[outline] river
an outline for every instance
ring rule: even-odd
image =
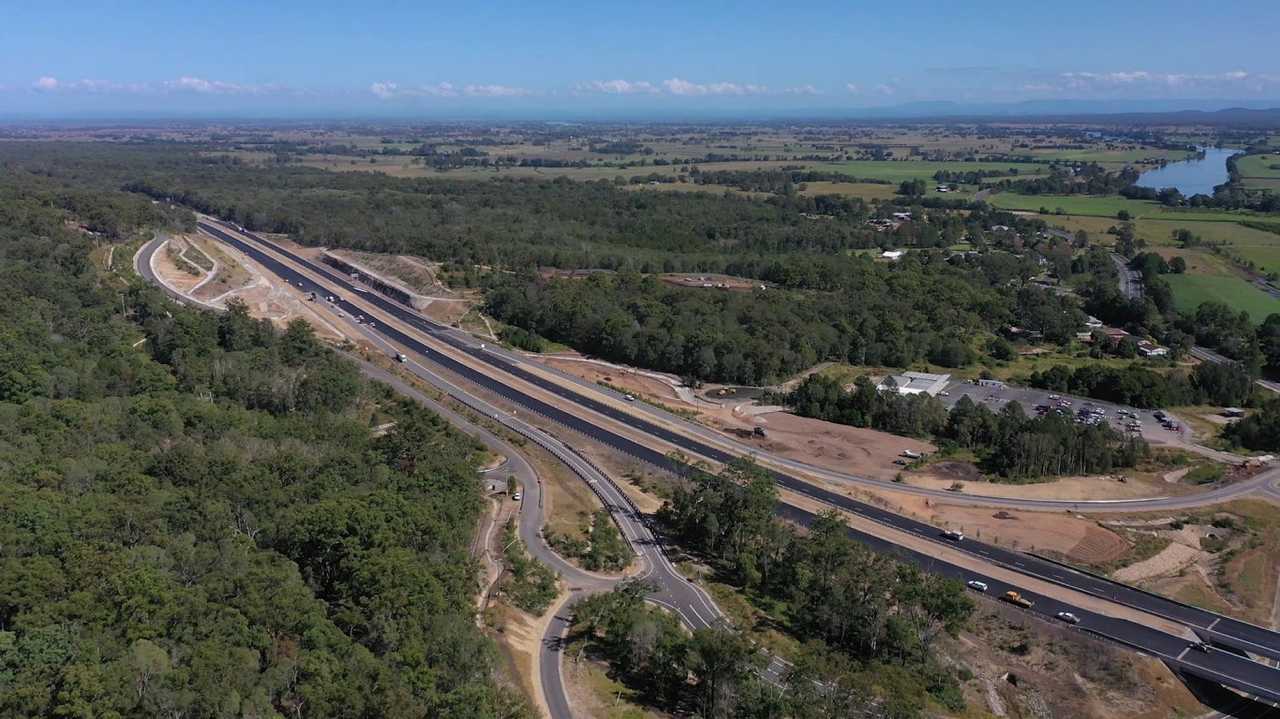
[[[1138,186],[1159,189],[1174,187],[1187,197],[1197,194],[1212,195],[1214,187],[1229,181],[1226,162],[1229,157],[1242,153],[1237,149],[1204,147],[1204,158],[1167,163],[1164,167],[1143,172],[1137,182]]]

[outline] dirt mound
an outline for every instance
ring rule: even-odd
[[[1173,574],[1190,565],[1200,558],[1201,552],[1185,545],[1174,542],[1155,555],[1143,561],[1121,568],[1112,574],[1112,578],[1120,582],[1133,583],[1159,576]]]
[[[929,465],[928,472],[940,478],[944,479],[970,481],[977,481],[981,479],[981,474],[975,465],[969,462],[947,460]]]
[[[1097,526],[1091,526],[1086,529],[1084,537],[1066,553],[1074,560],[1086,564],[1105,564],[1121,559],[1130,549],[1130,545],[1124,538],[1113,532]]]

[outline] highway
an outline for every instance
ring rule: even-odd
[[[553,455],[593,490],[614,520],[642,569],[635,577],[656,587],[647,599],[673,612],[691,630],[729,625],[722,612],[701,588],[685,580],[670,562],[656,536],[624,492],[593,463],[557,437],[465,391],[419,362],[408,360],[404,368],[480,415],[530,440]],[[505,440],[417,390],[393,374],[354,356],[366,376],[389,385],[400,394],[419,402],[506,459],[501,471],[517,477],[523,489],[518,535],[530,553],[557,573],[570,589],[570,597],[556,608],[540,646],[540,683],[548,711],[554,719],[572,719],[562,677],[562,639],[569,629],[572,605],[588,594],[609,590],[623,578],[592,573],[572,565],[548,546],[541,532],[544,525],[544,483],[521,453]],[[134,263],[143,278],[163,289],[171,298],[185,303],[191,300],[159,280],[151,268],[151,258],[162,244],[159,238],[141,248]],[[389,355],[397,350],[366,325],[357,323],[353,328]],[[763,672],[767,680],[779,684],[788,666],[772,656]]]
[[[418,401],[507,460],[499,471],[517,477],[523,489],[517,534],[531,555],[554,570],[569,589],[571,594],[555,608],[539,646],[539,680],[545,705],[552,719],[573,719],[563,679],[563,639],[569,629],[573,605],[587,595],[612,589],[622,578],[592,573],[567,562],[546,543],[541,530],[546,524],[543,480],[516,447],[458,413],[434,401],[389,372],[361,360],[363,373],[394,388],[400,394]],[[597,494],[635,553],[640,570],[636,576],[658,587],[647,599],[672,611],[691,629],[705,628],[724,623],[723,614],[700,588],[683,580],[668,560],[639,513],[612,480],[581,455],[550,434],[464,392],[423,365],[406,361],[406,369],[479,414],[526,438],[551,453]],[[771,678],[777,679],[784,666],[775,661],[769,666]],[[385,342],[362,326],[358,326],[371,341],[385,346]]]
[[[423,333],[428,340],[445,343],[448,355],[380,319],[377,332],[398,345],[499,396],[621,452],[662,467],[671,468],[665,453],[608,428],[597,419],[583,415],[583,410],[638,431],[651,438],[717,462],[730,461],[735,455],[626,411],[615,404],[572,390],[510,361],[388,299],[360,291],[348,279],[305,260],[249,233],[250,243],[204,221],[201,229],[252,257],[259,264],[306,291],[347,296],[338,305],[352,315],[369,313],[368,304]],[[967,540],[956,546],[991,564],[1182,622],[1218,645],[1280,659],[1280,634],[1078,572],[1017,552]],[[1082,620],[1080,627],[1162,658],[1173,668],[1280,702],[1280,671],[1228,651],[1188,652],[1186,640],[1135,623],[1071,607]],[[816,487],[785,473],[771,471],[779,486],[886,526],[940,542],[936,528]],[[972,579],[974,574],[930,556],[905,550],[874,535],[850,529],[852,535],[879,550],[892,552],[932,571]],[[489,367],[577,405],[572,412],[533,397],[510,381],[494,377]],[[1064,606],[1051,598],[1024,592],[1035,601],[1033,613],[1050,616]],[[780,514],[804,522],[795,508],[779,507]],[[993,593],[1009,585],[988,577]],[[473,367],[474,361],[488,366],[484,372]],[[466,355],[467,363],[454,358],[453,353]]]
[[[836,471],[767,453],[729,437],[716,430],[686,420],[648,403],[638,402],[626,403],[624,394],[590,382],[576,375],[543,365],[530,363],[525,357],[501,347],[488,345],[484,352],[503,359],[512,366],[532,367],[538,373],[555,377],[560,383],[581,388],[580,394],[603,396],[614,400],[616,405],[626,404],[629,413],[646,415],[664,424],[679,426],[681,433],[691,435],[734,456],[754,456],[760,463],[798,472],[805,476],[925,497],[952,504],[973,504],[995,508],[1102,513],[1153,511],[1167,511],[1196,508],[1256,494],[1267,494],[1265,487],[1280,477],[1280,467],[1246,480],[1183,496],[1117,500],[1075,500],[1031,499],[985,495],[969,492],[961,494],[949,491],[889,482]],[[466,350],[474,350],[476,341],[473,337],[422,318],[408,323]],[[312,264],[321,272],[347,286],[355,286],[330,268]],[[395,307],[402,307],[392,300],[371,296],[367,298]],[[169,290],[165,291],[182,301],[183,297]],[[1090,400],[1094,404],[1109,407],[1108,403]]]

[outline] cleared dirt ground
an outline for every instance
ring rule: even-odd
[[[763,450],[791,459],[803,461],[825,468],[883,480],[890,480],[904,468],[893,463],[906,450],[929,454],[937,449],[930,443],[864,428],[852,427],[799,416],[783,412],[773,412],[753,417],[744,417],[721,411],[708,417],[708,424],[729,430],[762,426],[768,434],[765,438],[754,437],[741,439]]]
[[[193,275],[178,266],[168,252],[163,248],[154,254],[156,274],[171,288],[214,306],[223,307],[232,299],[239,299],[247,305],[251,316],[268,319],[281,328],[294,319],[301,318],[309,321],[319,337],[337,341],[343,338],[336,326],[338,320],[325,303],[306,301],[300,291],[283,282],[240,253],[227,249],[220,253],[219,263],[226,259],[229,263],[225,269],[218,268],[230,278],[243,278],[241,287],[220,292],[208,299],[192,293],[193,289],[207,278],[207,273]],[[217,274],[206,286],[217,282]]]
[[[1202,706],[1161,662],[1088,637],[1081,632],[1029,616],[1019,610],[982,598],[969,627],[953,640],[945,640],[942,650],[960,659],[976,676],[966,686],[966,697],[971,709],[986,710],[983,714],[970,713],[965,716],[1032,717],[1071,717],[1094,719],[1161,719],[1174,716],[1194,716],[1204,711]]]
[[[556,369],[570,373],[592,382],[603,382],[651,399],[682,409],[695,409],[695,407],[684,402],[671,384],[644,374],[595,363],[576,355],[550,355],[535,358]]]
[[[1125,474],[1126,482],[1119,482],[1116,475],[1066,477],[1052,481],[1029,484],[1013,484],[984,481],[971,463],[942,462],[926,467],[922,472],[905,473],[904,484],[935,489],[949,489],[956,480],[964,484],[963,492],[990,496],[1054,500],[1087,500],[1162,497],[1181,493],[1167,482],[1150,480]]]

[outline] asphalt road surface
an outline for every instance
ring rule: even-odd
[[[671,611],[691,630],[731,625],[704,590],[685,580],[672,564],[647,521],[621,489],[593,463],[557,437],[469,393],[415,360],[406,360],[404,368],[481,415],[538,444],[564,464],[593,490],[611,515],[642,566],[636,578],[656,587],[646,599]],[[364,373],[419,401],[486,445],[490,449],[508,459],[500,473],[515,475],[523,488],[518,535],[530,554],[556,571],[570,588],[571,596],[557,609],[540,644],[540,682],[552,719],[571,718],[562,675],[563,639],[571,623],[572,606],[585,595],[609,590],[622,579],[585,571],[568,562],[548,546],[541,531],[545,525],[543,481],[515,447],[449,409],[433,401],[388,372],[364,362]],[[788,665],[771,656],[764,672],[767,681],[780,683]],[[391,355],[395,349],[365,325],[355,325],[372,342]]]
[[[664,468],[672,468],[665,454],[613,432],[580,414],[584,408],[666,443],[722,463],[737,455],[644,419],[600,399],[580,393],[531,372],[507,358],[474,344],[475,340],[453,332],[388,299],[359,289],[344,277],[250,234],[251,244],[203,221],[202,230],[242,251],[273,272],[306,291],[316,291],[322,295],[360,293],[361,300],[486,365],[534,385],[578,406],[571,412],[528,395],[491,374],[436,351],[418,339],[380,321],[377,332],[422,357],[510,401],[617,450]],[[1280,702],[1280,671],[1233,652],[1245,651],[1280,659],[1280,634],[1054,564],[1025,554],[966,540],[957,546],[996,565],[1184,623],[1216,645],[1232,650],[1190,651],[1185,640],[1132,622],[1097,614],[1023,591],[1034,603],[1031,612],[1052,618],[1057,611],[1071,611],[1081,618],[1080,628],[1160,657],[1175,669]],[[781,472],[770,471],[776,481],[785,488],[895,528],[939,541],[936,528],[816,487]],[[1003,583],[888,543],[883,539],[850,529],[851,534],[878,550],[889,551],[937,573],[987,582],[991,592],[1004,592]],[[337,304],[349,313],[360,314],[366,311],[345,299]],[[780,513],[803,522],[793,507],[779,507]],[[325,280],[324,286],[292,267],[300,267]],[[288,265],[256,246],[256,242],[289,260]]]

